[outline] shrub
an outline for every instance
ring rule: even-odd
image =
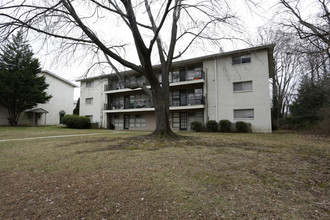
[[[218,129],[218,124],[215,120],[211,120],[207,122],[207,131],[214,132],[216,132]]]
[[[197,121],[195,121],[191,123],[191,128],[193,131],[200,132],[202,131],[202,123]]]
[[[228,120],[220,120],[219,125],[220,123],[220,132],[230,132],[231,130],[231,122]]]
[[[249,130],[248,127],[247,123],[246,123],[242,121],[237,121],[235,127],[237,132],[242,133],[248,133]]]
[[[94,129],[98,129],[99,127],[99,123],[98,122],[95,122],[91,123],[91,128]]]
[[[87,129],[91,127],[91,122],[89,118],[88,117],[73,115],[65,115],[63,118],[63,124],[70,128]]]

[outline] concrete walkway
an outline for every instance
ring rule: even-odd
[[[52,138],[60,138],[67,137],[84,136],[100,135],[103,134],[111,134],[126,133],[130,133],[126,131],[113,131],[110,133],[99,133],[81,134],[63,135],[51,136],[37,137],[25,138],[7,139],[0,140],[0,142],[14,141],[27,140],[45,139]],[[144,133],[151,133],[149,132],[141,132]]]
[[[0,142],[12,141],[25,140],[31,140],[40,139],[57,138],[69,137],[82,136],[89,136],[94,135],[107,134],[105,133],[92,133],[90,134],[80,134],[64,135],[50,136],[38,137],[24,138],[10,139],[6,139],[0,140]]]

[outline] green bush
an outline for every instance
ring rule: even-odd
[[[247,123],[246,123],[242,121],[237,121],[235,126],[236,130],[236,132],[243,133],[248,133],[249,130],[248,127]]]
[[[95,123],[91,123],[91,128],[94,129],[98,129],[99,127],[99,123],[97,122],[93,122]]]
[[[191,123],[191,130],[198,132],[201,132],[202,130],[202,123],[197,121],[195,121]]]
[[[211,120],[207,122],[207,131],[212,132],[216,132],[218,129],[218,124],[215,120]]]
[[[91,122],[89,118],[87,117],[75,115],[65,115],[63,118],[63,124],[70,128],[87,129],[89,129],[91,126]]]
[[[230,132],[231,130],[231,122],[228,120],[220,120],[219,125],[220,123],[220,132]]]

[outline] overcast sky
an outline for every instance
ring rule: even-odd
[[[245,29],[245,37],[252,39],[256,38],[258,27],[269,24],[271,19],[272,20],[278,9],[277,0],[269,0],[259,1],[258,7],[244,3],[244,0],[231,0],[230,3],[233,4],[232,10],[237,13],[236,15],[241,21]],[[30,42],[37,57],[40,61],[43,68],[79,85],[79,83],[75,81],[85,73],[90,64],[86,59],[84,60],[80,58],[86,54],[78,54],[74,57],[69,56],[64,59],[59,60],[59,62],[54,62],[54,58],[53,54],[46,50],[46,47],[40,48],[39,38]],[[198,52],[194,49],[193,53],[188,51],[181,59],[185,59],[193,57],[197,55],[202,56],[207,54],[220,53],[220,48],[212,46],[205,50],[204,51],[201,47]],[[230,42],[223,42],[222,47],[223,51],[228,51],[247,47],[249,46],[240,41],[234,41]],[[79,98],[79,89],[75,93],[75,99]],[[48,43],[49,48],[52,48],[51,43]],[[93,73],[95,76],[103,73]],[[99,28],[102,30],[103,27]]]

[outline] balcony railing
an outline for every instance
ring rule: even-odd
[[[130,104],[125,106],[125,104],[123,103],[115,103],[105,104],[104,107],[105,110],[115,110],[134,109],[153,108],[154,108],[154,104],[152,102],[146,101],[145,102],[131,103]],[[183,106],[205,105],[204,97],[203,98],[197,99],[190,99],[187,101],[187,105],[181,105],[179,101],[178,102],[174,101],[170,101],[170,107]]]
[[[196,74],[191,73],[194,71],[187,71],[183,75],[179,75],[182,73],[176,72],[171,72],[169,76],[169,80],[170,84],[173,83],[192,81],[202,79],[204,79],[204,72],[202,71],[196,73],[196,70],[194,73]],[[108,80],[108,85],[104,85],[104,91],[116,90],[125,89],[125,86],[117,80]],[[134,87],[138,85],[136,80],[138,80],[140,83],[146,85],[144,86],[148,86],[150,85],[147,80],[139,78],[140,79],[136,79],[135,76],[126,79],[126,84],[130,86],[134,86]],[[161,84],[161,77],[158,77],[158,78]]]
[[[129,109],[134,109],[149,108],[153,108],[154,106],[152,102],[144,101],[146,102],[133,103],[129,103],[131,104],[126,105],[122,103],[111,103],[106,105],[105,108],[107,110]]]

